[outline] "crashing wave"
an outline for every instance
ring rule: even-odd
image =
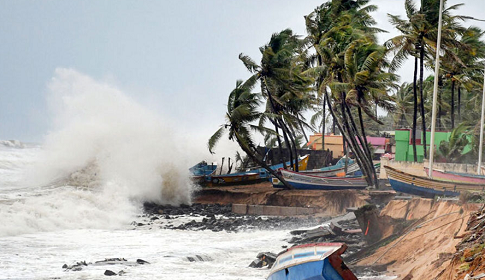
[[[82,188],[93,189],[100,186],[102,184],[101,179],[99,175],[99,169],[98,165],[95,161],[91,161],[88,165],[81,169],[74,172],[63,178],[57,179],[54,183],[54,185],[59,185],[63,186],[67,185]]]
[[[0,145],[1,145],[12,148],[25,148],[25,144],[18,140],[0,140]]]

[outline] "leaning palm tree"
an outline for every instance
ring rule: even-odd
[[[378,30],[372,29],[373,19],[369,16],[368,11],[374,10],[373,6],[359,7],[355,7],[347,9],[342,9],[348,4],[367,4],[369,1],[332,1],[332,5],[324,8],[331,9],[331,16],[332,22],[327,25],[328,29],[324,30],[320,41],[314,48],[322,61],[321,65],[316,67],[312,72],[318,75],[316,80],[320,82],[318,89],[319,93],[324,96],[331,115],[334,120],[336,125],[341,133],[345,142],[355,154],[355,158],[362,170],[366,178],[369,185],[376,185],[377,179],[373,170],[372,159],[362,136],[362,129],[359,129],[351,110],[352,105],[348,103],[346,97],[350,89],[346,84],[350,83],[349,76],[354,76],[348,73],[345,64],[345,54],[351,47],[356,50],[361,49],[357,41],[362,40],[376,41],[375,34]],[[365,24],[359,19],[366,18]]]
[[[260,118],[261,114],[257,109],[261,103],[260,97],[256,94],[251,92],[257,80],[253,77],[245,82],[238,80],[236,83],[236,88],[229,94],[226,115],[226,123],[222,125],[210,138],[208,142],[208,148],[211,153],[214,153],[214,148],[225,132],[228,132],[229,140],[236,141],[244,152],[255,162],[259,164],[274,176],[278,178],[288,189],[292,188],[277,172],[269,167],[262,159],[261,155],[258,154],[257,148],[252,139],[251,131],[255,131],[269,133],[274,133],[272,130],[252,124]]]
[[[278,33],[273,34],[269,42],[260,48],[262,56],[260,65],[244,54],[240,54],[239,57],[246,67],[253,75],[251,78],[259,81],[261,86],[261,92],[267,103],[265,114],[261,115],[260,125],[262,126],[265,121],[269,120],[275,128],[280,154],[282,154],[282,143],[280,135],[282,135],[288,151],[291,167],[297,160],[297,147],[296,143],[297,131],[303,131],[303,121],[301,112],[308,107],[306,104],[311,99],[307,97],[309,87],[313,81],[310,78],[302,76],[301,73],[306,66],[304,62],[301,58],[304,54],[300,40],[289,28]],[[298,166],[296,163],[295,167],[298,172]],[[281,159],[283,163],[286,161]]]
[[[387,94],[388,89],[393,86],[397,79],[397,75],[383,71],[387,64],[385,59],[386,53],[386,48],[376,43],[372,38],[367,37],[363,37],[350,43],[345,51],[344,60],[343,82],[336,84],[333,83],[329,86],[339,90],[344,90],[347,92],[344,101],[347,105],[350,123],[353,128],[360,143],[368,158],[372,159],[372,155],[367,141],[362,111],[377,123],[382,124],[375,112],[374,108],[378,106],[389,111],[394,111],[394,107],[393,98]],[[354,123],[349,108],[356,107],[360,126],[360,131]],[[374,168],[370,168],[374,177],[377,185],[377,176]]]

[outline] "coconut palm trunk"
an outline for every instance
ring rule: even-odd
[[[294,162],[293,151],[290,139],[288,138],[290,137],[286,126],[282,119],[278,119],[278,122],[283,132],[283,137],[284,137],[290,160],[290,167],[292,167],[294,166]]]
[[[420,84],[419,88],[420,100],[420,107],[422,122],[422,131],[423,135],[421,140],[422,142],[424,158],[428,158],[427,153],[427,149],[426,128],[426,120],[425,116],[424,99],[423,94],[424,66],[424,42],[421,42],[420,47],[420,78],[419,80]]]
[[[457,99],[458,103],[457,105],[458,115],[458,120],[460,123],[462,119],[461,118],[461,86],[462,85],[458,84],[458,101]]]
[[[352,129],[350,125],[348,117],[351,118],[352,116],[347,114],[346,110],[345,97],[345,92],[341,92],[341,108],[342,122],[342,126],[339,126],[339,130],[341,128],[342,135],[345,135],[346,139],[345,139],[350,146],[353,152],[355,153],[356,157],[360,163],[359,165],[364,174],[369,185],[374,185],[372,178],[371,172],[368,165],[368,161],[367,157],[359,147],[355,137],[353,135],[356,133]],[[338,119],[337,122],[338,124]]]
[[[365,149],[370,159],[371,160],[372,160],[372,156],[369,149],[368,142],[366,136],[363,120],[362,112],[361,107],[358,107],[358,111],[361,129],[363,139],[364,139],[366,149],[365,147]],[[378,178],[375,169],[372,164],[371,172],[372,170],[374,181],[376,188],[378,188]]]
[[[414,162],[418,162],[417,157],[416,138],[417,118],[417,102],[418,104],[417,95],[417,79],[418,63],[418,59],[416,56],[415,58],[414,72],[413,79],[413,103],[414,101],[413,108],[413,116],[412,135],[412,139],[414,158]]]
[[[455,91],[455,81],[452,77],[451,88],[451,129],[454,129],[455,115],[455,107],[454,103],[455,103],[454,99]]]

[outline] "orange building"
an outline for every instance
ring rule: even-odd
[[[344,156],[343,145],[343,139],[341,135],[336,135],[330,134],[332,135],[325,135],[324,139],[325,143],[325,150],[329,149],[333,154],[333,158],[336,158]],[[321,150],[322,148],[322,133],[318,133],[314,135],[310,135],[310,139],[308,144],[307,145],[310,149],[315,150]]]

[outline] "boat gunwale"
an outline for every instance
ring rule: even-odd
[[[349,180],[353,181],[354,179],[355,181],[366,180],[362,177],[330,177],[314,175],[310,174],[306,174],[306,172],[297,172],[289,170],[281,169],[277,170],[281,172],[286,172],[298,175],[298,176],[309,177],[317,178],[332,181],[340,181]]]

